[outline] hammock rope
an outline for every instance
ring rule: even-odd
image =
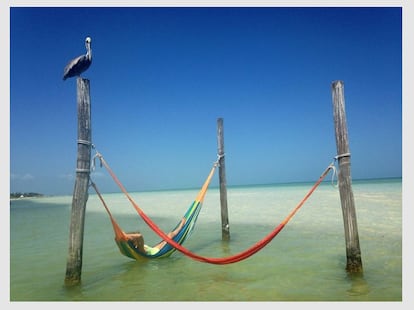
[[[225,257],[208,257],[199,255],[191,251],[172,239],[168,237],[166,233],[161,230],[143,211],[128,193],[122,184],[99,152],[94,156],[99,159],[101,163],[112,177],[122,191],[126,196],[146,224],[166,242],[177,250],[189,257],[197,261],[219,265],[229,264],[238,262],[248,258],[259,251],[272,241],[275,236],[283,229],[290,220],[304,204],[331,170],[335,170],[334,162],[329,165],[324,171],[308,192],[292,211],[286,216],[284,220],[267,235],[247,249],[243,251],[233,255]],[[197,197],[197,201],[203,201],[205,195],[210,182],[215,170],[218,165],[218,159],[214,164],[204,184]],[[106,205],[101,197],[100,197],[111,218],[112,223],[116,232],[118,230],[123,231],[112,217]],[[96,186],[92,183],[92,184],[97,192]]]
[[[144,212],[132,198],[127,191],[123,185],[117,177],[99,152],[97,152],[94,158],[98,158],[100,161],[101,165],[103,165],[114,180],[121,190],[126,196],[136,210],[140,215],[144,214]],[[216,168],[218,165],[218,161],[217,161],[213,163],[213,167],[210,172],[205,183],[203,184],[202,188],[198,194],[196,198],[197,201],[203,201],[208,187]]]

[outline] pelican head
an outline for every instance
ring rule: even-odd
[[[87,50],[87,54],[86,55],[89,59],[90,61],[92,57],[91,43],[91,39],[90,37],[86,37],[85,41],[85,45]]]
[[[85,42],[86,49],[89,50],[91,45],[91,38],[90,37],[86,37]]]

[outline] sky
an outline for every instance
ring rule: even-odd
[[[338,79],[344,82],[345,106],[351,156],[351,175],[353,179],[403,177],[403,57],[402,7],[368,7],[236,7],[176,7],[172,6],[134,7],[47,7],[10,6],[10,39],[9,176],[10,192],[34,192],[50,195],[72,195],[74,186],[77,154],[77,122],[76,77],[62,81],[63,69],[70,59],[85,53],[84,39],[89,35],[92,40],[92,65],[82,76],[90,81],[92,142],[128,191],[175,189],[200,187],[217,157],[217,118],[223,118],[227,186],[239,185],[315,181],[337,154],[334,128],[331,84]],[[91,176],[102,192],[119,192],[118,188],[104,168],[97,166]],[[218,185],[218,176],[212,181],[212,186]]]

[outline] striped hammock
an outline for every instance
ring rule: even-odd
[[[114,218],[105,202],[96,185],[97,184],[91,183],[104,206],[110,218],[115,234],[115,241],[121,253],[126,256],[133,259],[139,260],[143,258],[161,258],[170,256],[174,252],[176,251],[176,247],[167,242],[158,252],[152,254],[147,252],[143,252],[137,249],[128,237],[126,232],[121,228]],[[182,245],[188,238],[191,234],[193,230],[202,207],[203,202],[209,185],[219,162],[215,162],[195,200],[191,204],[183,216],[185,222],[176,235],[172,239],[177,244]],[[132,203],[137,212],[143,217],[145,221],[148,221],[149,219],[127,193],[121,186],[127,197]],[[179,223],[175,226],[173,230],[177,229],[181,222],[182,218]],[[99,159],[105,164],[102,157]],[[117,181],[116,176],[112,175],[115,179]],[[111,170],[108,171],[112,174]]]
[[[150,258],[158,258],[167,257],[171,255],[176,249],[167,242],[159,251],[154,254],[151,254],[147,252],[144,253],[140,251],[134,246],[132,242],[124,237],[124,233],[120,234],[116,234],[115,241],[119,248],[122,254],[133,259],[140,259],[141,257]],[[188,238],[191,234],[195,225],[197,218],[202,206],[202,202],[194,201],[188,209],[184,217],[186,221],[182,228],[179,231],[172,239],[179,244],[183,244]],[[178,227],[180,223],[175,226],[174,230]]]

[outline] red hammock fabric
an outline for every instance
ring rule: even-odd
[[[132,198],[104,160],[102,156],[99,154],[97,155],[114,180],[130,201],[138,213],[147,224],[150,227],[164,240],[172,246],[187,256],[195,260],[206,263],[221,265],[235,263],[250,257],[266,246],[285,226],[295,214],[303,205],[334,166],[331,164],[327,167],[320,177],[304,197],[299,203],[277,227],[261,240],[259,241],[249,248],[234,255],[219,258],[202,256],[192,252],[167,236],[143,211]]]
[[[145,222],[162,238],[182,253],[195,260],[202,262],[221,265],[235,263],[245,259],[256,253],[267,245],[285,226],[288,222],[302,206],[326,176],[332,167],[331,164],[324,172],[310,190],[300,202],[278,226],[266,236],[249,248],[237,254],[230,256],[219,258],[201,256],[192,252],[169,238],[134,202],[133,204]]]

